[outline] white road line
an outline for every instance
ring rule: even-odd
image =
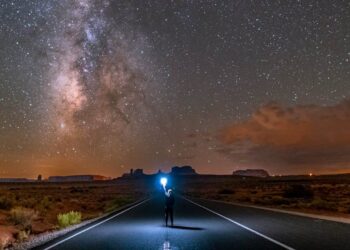
[[[152,198],[149,198],[126,209],[104,220],[89,227],[72,235],[50,246],[44,249],[44,250],[48,250],[53,248],[83,233],[104,223],[126,212],[146,202],[150,200]]]
[[[295,249],[278,241],[267,236],[248,227],[242,224],[227,217],[208,208],[199,204],[184,197],[182,197],[186,200],[208,211],[220,217],[229,221],[234,224],[247,230],[259,236],[284,248],[290,250],[295,250]]]

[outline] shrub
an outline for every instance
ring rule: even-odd
[[[10,198],[4,197],[0,197],[0,209],[4,209],[6,210],[11,208],[13,204],[12,200],[8,199]]]
[[[59,226],[59,227],[64,228],[71,225],[77,224],[81,222],[81,218],[82,216],[80,212],[72,211],[70,211],[70,212],[62,214],[59,214],[57,217],[58,222]]]
[[[71,188],[70,189],[70,193],[83,193],[87,191],[80,187],[73,187]]]
[[[23,196],[22,200],[21,205],[28,208],[32,208],[32,209],[36,207],[38,204],[38,203],[37,199],[31,197],[31,198],[28,197],[24,198]]]
[[[240,202],[251,202],[252,200],[250,197],[246,196],[239,196],[241,197],[237,197],[236,200]]]
[[[273,196],[270,201],[271,203],[271,205],[289,205],[290,203],[290,201],[289,200],[279,196]]]
[[[309,186],[297,184],[296,185],[292,185],[285,189],[283,195],[286,198],[298,198],[311,199],[314,195],[313,191],[312,190]]]
[[[119,197],[114,199],[109,202],[105,205],[104,212],[111,212],[116,209],[120,207],[130,203],[134,201],[132,197],[128,196],[121,196]]]
[[[310,207],[321,210],[337,211],[337,207],[335,203],[333,202],[331,202],[318,198],[316,199],[315,199],[311,202]]]
[[[14,242],[13,234],[8,231],[2,231],[0,235],[0,248],[1,250],[5,249]]]
[[[229,194],[233,194],[236,192],[234,190],[230,189],[229,189],[223,188],[225,189],[220,189],[218,192],[218,194],[224,194],[222,195]]]
[[[51,204],[51,202],[50,197],[46,196],[40,201],[39,208],[40,206],[41,210],[45,210],[50,208]]]
[[[11,220],[14,224],[22,226],[24,229],[28,229],[31,230],[31,227],[32,221],[36,219],[37,217],[37,212],[34,210],[26,208],[21,207],[17,207],[10,210],[10,218]]]
[[[30,234],[30,233],[24,230],[23,231],[19,231],[17,237],[16,237],[18,241],[22,242],[28,239]]]

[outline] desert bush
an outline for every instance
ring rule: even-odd
[[[225,188],[223,189],[221,189],[216,193],[221,194],[225,194],[223,195],[228,194],[233,194],[236,192],[234,190]]]
[[[133,202],[135,200],[132,197],[128,196],[121,196],[119,197],[114,199],[109,202],[105,205],[104,211],[106,212],[110,212],[120,207]]]
[[[338,204],[337,208],[334,210],[340,213],[348,213],[348,207],[345,207]]]
[[[291,202],[287,199],[279,196],[272,196],[271,200],[270,201],[271,205],[289,205],[290,203]]]
[[[87,191],[83,188],[79,187],[74,187],[70,188],[70,193],[83,193]]]
[[[251,202],[254,204],[259,205],[269,205],[269,202],[267,200],[259,198],[251,198],[250,201]]]
[[[283,195],[286,198],[298,198],[311,199],[314,195],[313,191],[312,190],[309,186],[297,184],[290,186],[284,190]]]
[[[250,197],[246,196],[239,196],[241,197],[237,197],[236,200],[240,202],[251,202],[252,200]]]
[[[81,207],[83,210],[87,210],[89,207],[89,205],[85,203],[83,203],[82,202]]]
[[[81,222],[81,218],[82,216],[80,212],[72,211],[70,211],[70,212],[62,214],[59,214],[57,217],[58,222],[59,226],[59,227],[64,228],[71,225],[77,224]]]
[[[28,239],[30,234],[30,232],[23,230],[22,230],[18,232],[17,237],[16,237],[18,241],[22,242]]]
[[[335,203],[333,202],[331,202],[318,198],[316,199],[315,199],[310,203],[310,207],[313,208],[317,209],[322,210],[336,211],[338,209]]]
[[[50,197],[46,196],[40,201],[40,206],[42,209],[46,209],[50,208],[51,204],[51,200]]]
[[[31,227],[32,221],[36,219],[37,217],[37,213],[35,210],[21,207],[17,207],[10,210],[10,218],[11,220],[14,224],[22,226],[24,229],[28,229],[31,230]]]
[[[0,209],[6,209],[4,210],[10,209],[13,205],[13,201],[7,197],[0,197]]]
[[[8,246],[12,243],[13,243],[14,240],[12,234],[11,235],[8,231],[7,233],[4,233],[0,234],[0,250],[7,249]]]
[[[22,201],[21,204],[23,207],[32,208],[32,209],[35,208],[38,203],[37,199],[36,199],[32,197],[31,198],[27,197],[22,197]]]
[[[61,202],[62,200],[62,198],[60,197],[55,197],[54,200],[56,202]]]

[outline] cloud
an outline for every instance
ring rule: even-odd
[[[325,168],[335,168],[340,165],[344,166],[350,162],[350,101],[345,101],[333,106],[321,106],[313,105],[289,107],[285,107],[276,103],[270,103],[261,107],[252,115],[250,119],[240,123],[236,123],[220,131],[219,139],[223,145],[217,150],[233,158],[235,161],[262,165],[267,168],[271,167],[281,169],[286,166],[294,167],[294,169],[288,169],[289,172],[297,171],[301,171],[305,168],[310,168],[321,171]]]

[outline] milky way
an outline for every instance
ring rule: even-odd
[[[101,6],[98,1],[79,1],[74,4],[72,9],[62,13],[61,18],[64,20],[53,38],[58,50],[51,53],[52,61],[50,76],[50,93],[53,102],[50,119],[56,124],[58,132],[69,136],[86,135],[96,134],[96,130],[107,129],[110,134],[114,132],[121,132],[125,125],[130,124],[133,112],[140,111],[140,105],[144,105],[149,75],[144,64],[144,60],[135,53],[142,53],[144,42],[142,36],[137,34],[123,34],[118,29],[119,23],[112,20],[104,13],[109,6],[108,1]],[[135,47],[129,46],[130,41]]]
[[[143,167],[147,171],[165,170],[174,165],[192,164],[199,172],[214,173],[229,173],[234,169],[244,167],[265,168],[273,173],[297,173],[346,171],[350,162],[342,145],[343,134],[322,133],[318,125],[320,115],[332,129],[337,124],[347,124],[349,107],[344,100],[350,99],[350,6],[348,1],[285,1],[281,2],[249,1],[151,1],[74,0],[46,1],[0,1],[0,47],[0,176],[26,176],[62,174],[93,173],[116,176],[131,168]],[[291,109],[302,123],[296,125],[283,115],[288,113]],[[300,138],[299,142],[289,141],[285,133],[287,126],[294,138]],[[339,150],[324,152],[324,143],[329,143]],[[329,108],[334,114],[338,108],[342,114],[336,117],[329,114]],[[328,164],[320,164],[319,155]],[[261,124],[270,126],[267,131]]]

